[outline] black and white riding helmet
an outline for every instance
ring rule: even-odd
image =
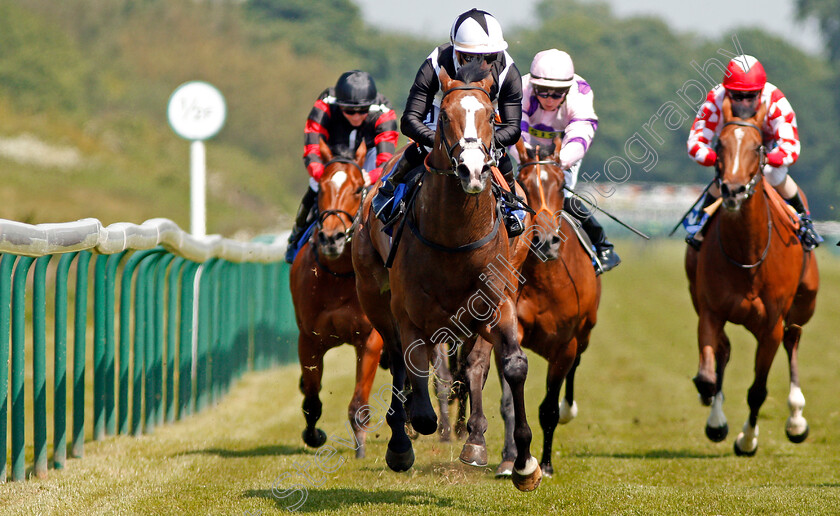
[[[509,46],[504,39],[500,24],[493,16],[485,11],[474,8],[459,15],[453,24],[450,31],[450,41],[456,51],[465,53],[478,54],[489,54],[503,51]]]

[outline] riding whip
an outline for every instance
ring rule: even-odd
[[[647,240],[651,238],[637,229],[625,223],[617,218],[611,214],[585,198],[579,195],[573,190],[564,184],[563,188],[568,191],[572,193],[575,197],[585,202],[591,206],[595,209],[602,212],[616,222],[638,235]]]

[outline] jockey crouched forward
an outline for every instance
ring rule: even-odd
[[[575,73],[572,59],[568,53],[555,49],[538,52],[531,63],[530,73],[522,77],[523,88],[521,134],[526,146],[533,147],[539,145],[545,148],[551,146],[555,137],[561,136],[562,146],[559,152],[560,166],[564,172],[566,185],[573,190],[576,184],[581,161],[590,146],[598,125],[598,118],[594,110],[594,95],[590,86],[584,79]],[[578,221],[592,243],[601,266],[600,272],[605,272],[619,265],[621,261],[612,243],[608,241],[604,229],[582,202],[567,190],[564,194],[564,210]],[[515,154],[515,147],[510,150]]]
[[[687,143],[688,154],[702,166],[717,166],[718,156],[710,143],[723,130],[722,109],[724,98],[728,97],[731,102],[732,114],[740,118],[749,118],[755,115],[761,102],[768,106],[767,115],[761,126],[763,142],[767,149],[765,166],[762,171],[768,182],[798,213],[801,224],[799,236],[805,250],[812,250],[824,240],[817,233],[799,193],[799,187],[788,174],[788,168],[799,158],[800,148],[796,116],[789,102],[781,91],[766,80],[766,73],[761,63],[751,55],[740,55],[729,61],[722,83],[710,90],[692,126]],[[701,208],[709,207],[720,195],[719,187],[715,184],[705,195]],[[689,234],[685,239],[688,244],[699,250],[703,236],[702,229],[693,234]]]
[[[415,81],[410,90],[400,127],[403,134],[414,141],[406,150],[400,163],[386,179],[372,200],[372,208],[377,217],[387,222],[396,186],[404,181],[406,174],[421,164],[434,145],[435,129],[443,92],[438,76],[440,69],[444,68],[450,77],[454,77],[464,63],[480,60],[482,69],[488,70],[495,82],[488,92],[501,120],[495,127],[494,147],[497,153],[498,167],[513,192],[514,181],[513,166],[505,150],[519,139],[521,112],[521,79],[520,74],[511,57],[505,50],[508,46],[504,38],[498,21],[489,13],[474,8],[458,16],[450,30],[450,43],[435,48],[418,70]],[[507,208],[502,216],[510,237],[523,233],[525,211],[517,208]]]
[[[301,202],[288,243],[286,261],[291,264],[299,246],[298,241],[306,229],[314,220],[314,207],[316,202],[319,182],[324,170],[318,143],[323,138],[334,154],[340,148],[356,150],[364,140],[368,150],[363,170],[368,175],[369,183],[375,182],[381,174],[381,165],[393,156],[398,138],[396,114],[387,98],[377,92],[374,80],[367,72],[354,70],[342,74],[334,87],[324,90],[318,97],[307,119],[304,130],[304,164],[310,176],[309,186]]]

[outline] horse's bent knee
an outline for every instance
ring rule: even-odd
[[[524,382],[527,376],[528,366],[527,356],[520,350],[519,350],[510,356],[505,358],[503,367],[505,379],[512,385],[517,383]]]

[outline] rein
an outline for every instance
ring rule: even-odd
[[[529,166],[536,166],[537,182],[541,205],[537,212],[540,213],[546,211],[553,220],[554,214],[548,208],[545,198],[545,194],[541,176],[541,165],[550,165],[560,167],[558,162],[551,160],[538,160],[522,163],[518,166],[520,171]]]
[[[720,228],[718,228],[718,243],[721,252],[730,263],[742,269],[751,269],[760,265],[766,258],[769,252],[770,246],[772,239],[772,217],[770,212],[769,201],[766,205],[766,210],[768,219],[767,228],[767,243],[760,258],[755,263],[747,265],[736,261],[727,254],[723,247]]]

